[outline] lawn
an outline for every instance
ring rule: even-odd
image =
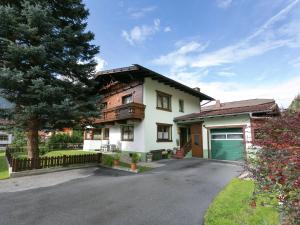
[[[43,155],[41,155],[41,157],[45,157],[45,156],[49,157],[54,156],[73,155],[93,154],[96,154],[96,152],[92,151],[73,150],[54,150],[56,151],[51,151]],[[17,158],[27,158],[27,153],[23,152],[15,152],[17,153],[13,153],[13,156]]]
[[[259,224],[270,225],[279,225],[279,215],[275,209],[267,206],[261,206],[259,198],[257,202],[257,207],[254,209],[249,206],[249,202],[251,198],[254,189],[254,185],[253,181],[242,180],[234,178],[219,194],[214,200],[207,211],[205,217],[205,225],[255,225]]]
[[[52,157],[50,156],[55,156],[72,155],[78,155],[91,154],[95,154],[98,152],[90,151],[74,150],[60,150],[56,151],[53,151],[49,152],[42,156],[42,157],[45,156]]]
[[[0,151],[0,180],[3,179],[5,179],[9,177],[8,166],[6,160],[5,152],[4,151]]]

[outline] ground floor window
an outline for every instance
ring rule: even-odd
[[[93,132],[93,140],[101,140],[102,138],[102,129],[95,129]]]
[[[157,123],[157,141],[160,142],[167,142],[172,141],[172,125],[170,124],[163,124]]]
[[[110,139],[109,138],[109,128],[104,128],[104,135],[103,139],[106,140]]]
[[[122,126],[121,129],[121,137],[122,141],[133,141],[134,139],[134,126],[130,125],[131,126]]]
[[[0,141],[8,141],[8,135],[2,134],[0,134]]]
[[[93,131],[91,130],[86,130],[85,133],[85,140],[93,140]]]

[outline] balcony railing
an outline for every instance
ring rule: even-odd
[[[144,118],[145,114],[145,105],[138,103],[130,103],[122,105],[113,108],[105,109],[101,111],[101,117],[96,119],[95,122],[96,123],[110,122],[123,120],[130,119],[134,119],[141,120]]]

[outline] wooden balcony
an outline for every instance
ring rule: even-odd
[[[95,120],[95,123],[101,123],[118,121],[130,119],[138,120],[142,120],[144,118],[145,114],[145,106],[144,104],[136,103],[132,102],[127,104],[121,105],[113,108],[105,109],[101,111],[101,116]]]

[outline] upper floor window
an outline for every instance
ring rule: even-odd
[[[123,96],[122,99],[122,104],[127,104],[133,102],[133,98],[131,93],[130,95]]]
[[[134,139],[134,126],[130,125],[131,126],[122,126],[121,129],[121,137],[122,141],[133,141]]]
[[[184,112],[184,101],[180,99],[179,102],[179,112]]]
[[[158,91],[157,92],[157,109],[165,110],[167,111],[171,111],[171,95]]]
[[[100,108],[101,110],[106,109],[107,109],[107,102],[103,102],[102,104],[101,102]]]

